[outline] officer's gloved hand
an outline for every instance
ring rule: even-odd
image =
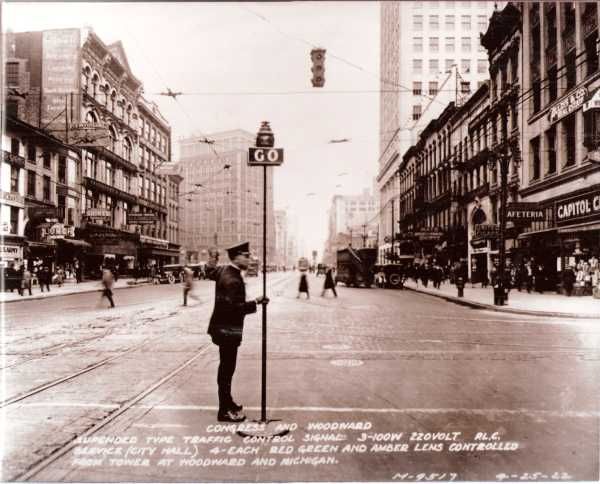
[[[269,302],[270,301],[268,297],[265,297],[261,296],[257,298],[256,298],[255,302],[257,303],[255,304],[260,304],[267,305]]]

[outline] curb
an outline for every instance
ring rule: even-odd
[[[79,291],[60,293],[49,294],[48,296],[43,296],[39,295],[28,297],[21,299],[14,299],[6,301],[0,301],[0,304],[8,304],[12,303],[53,298],[63,296],[90,293],[96,292],[100,292],[103,290],[100,288],[96,288],[94,289],[86,289]],[[114,288],[113,287],[113,291],[124,289],[130,289],[147,285],[151,285],[151,282],[145,282],[141,283]]]
[[[458,297],[444,294],[438,294],[416,288],[409,287],[405,285],[404,289],[433,297],[440,298],[452,303],[476,309],[482,309],[514,314],[560,318],[581,319],[592,319],[596,320],[600,317],[597,315],[574,313],[548,312],[542,311],[529,310],[506,307],[501,307],[490,304],[481,303]]]

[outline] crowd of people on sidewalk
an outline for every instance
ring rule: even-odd
[[[37,285],[41,292],[50,291],[50,285],[56,285],[61,288],[66,280],[74,278],[77,283],[82,282],[82,272],[80,264],[76,259],[73,264],[57,265],[53,271],[51,264],[40,259],[33,259],[28,265],[12,263],[7,268],[3,270],[3,289],[12,292],[16,291],[23,297],[26,292],[30,295],[32,295],[33,286]]]

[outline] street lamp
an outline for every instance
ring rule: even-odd
[[[505,142],[499,148],[493,151],[488,161],[488,166],[491,170],[495,169],[498,162],[500,169],[500,214],[498,240],[499,246],[499,257],[498,280],[497,288],[494,288],[494,305],[504,305],[505,299],[505,241],[508,189],[508,174],[511,158],[516,168],[519,161],[519,149],[516,141],[512,139],[511,143]]]

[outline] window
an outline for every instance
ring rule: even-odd
[[[20,141],[16,138],[11,138],[11,154],[18,156],[19,156],[20,152]]]
[[[557,97],[558,93],[557,70],[556,64],[548,69],[548,75],[547,73],[548,81],[548,88],[549,102],[554,101]]]
[[[587,74],[588,76],[592,74],[598,70],[599,66],[599,61],[597,48],[598,38],[598,30],[595,30],[593,33],[587,36],[584,42],[585,44],[585,54],[587,69]]]
[[[433,52],[438,52],[439,50],[439,38],[437,37],[430,37],[429,40],[429,49]]]
[[[471,60],[469,59],[461,59],[461,71],[467,73],[469,73],[471,68]]]
[[[421,116],[421,105],[413,105],[413,115],[412,117],[414,121],[418,120]]]
[[[14,118],[18,118],[19,117],[18,110],[19,104],[17,100],[13,99],[6,99],[6,112],[7,116]]]
[[[471,50],[471,38],[469,37],[462,37],[461,40],[461,48],[462,52],[470,52]]]
[[[429,62],[429,71],[431,74],[435,74],[438,73],[439,69],[439,60],[437,59],[430,59]]]
[[[35,145],[31,144],[28,144],[27,149],[27,160],[32,163],[36,164],[36,149]]]
[[[132,153],[132,147],[131,143],[127,137],[124,141],[123,151],[124,158],[129,161],[131,161]]]
[[[43,200],[46,201],[51,201],[50,185],[51,181],[50,177],[44,175],[43,180]]]
[[[445,28],[449,30],[454,30],[455,28],[455,16],[453,15],[446,15],[445,18]]]
[[[112,153],[116,153],[117,147],[116,133],[112,127],[113,126],[110,126],[108,132],[109,130],[109,143],[110,149],[114,152]]]
[[[438,91],[438,82],[436,81],[430,81],[429,84],[429,94],[430,96],[434,96],[437,95]]]
[[[422,59],[413,59],[413,72],[416,73],[422,73],[422,63],[423,63]]]
[[[477,62],[477,72],[481,74],[486,72],[488,67],[488,61],[485,59],[478,59]]]
[[[35,198],[36,196],[36,174],[34,171],[28,170],[27,173],[27,195]]]
[[[447,72],[451,71],[452,68],[454,64],[454,60],[452,59],[445,59],[445,71]]]
[[[115,171],[111,163],[110,162],[106,162],[106,174],[105,183],[106,183],[111,186],[114,186],[115,182]]]
[[[577,114],[573,114],[564,119],[563,123],[563,129],[565,152],[565,166],[567,167],[575,165],[576,161],[576,120],[575,115]]]
[[[470,30],[471,28],[471,16],[469,15],[462,15],[461,18],[461,28],[464,30]]]
[[[557,166],[556,159],[557,161],[556,152],[556,127],[555,125],[546,132],[547,161],[548,159],[546,174],[552,174],[556,173]]]
[[[429,26],[432,30],[436,30],[439,29],[439,16],[437,15],[430,15],[429,18]]]
[[[58,181],[61,183],[66,183],[67,176],[66,175],[66,158],[63,156],[59,156],[58,163]]]
[[[43,160],[43,164],[44,168],[49,169],[51,169],[51,153],[47,152],[43,152],[42,156]]]
[[[530,141],[531,159],[531,180],[539,180],[541,173],[540,150],[540,140],[539,136],[534,138]]]
[[[541,83],[539,79],[533,81],[532,86],[532,95],[533,113],[538,112],[541,108]]]
[[[464,94],[470,94],[470,82],[468,81],[461,81],[461,93]]]
[[[477,18],[477,27],[479,32],[485,32],[487,28],[488,24],[487,16],[483,15],[478,15]]]
[[[421,95],[422,93],[422,83],[419,81],[414,81],[413,84],[413,95]]]
[[[11,166],[11,178],[10,191],[13,192],[18,193],[19,191],[19,171],[20,171],[19,167],[12,165]]]
[[[575,86],[577,80],[576,69],[577,69],[576,62],[576,57],[574,50],[565,56],[566,78],[566,85],[567,91]]]
[[[19,86],[19,62],[6,62],[6,80],[7,86]]]
[[[445,42],[445,50],[448,52],[454,52],[455,48],[455,38],[453,37],[446,37]]]
[[[413,51],[418,52],[422,52],[423,50],[423,38],[421,37],[414,37],[413,40]]]

